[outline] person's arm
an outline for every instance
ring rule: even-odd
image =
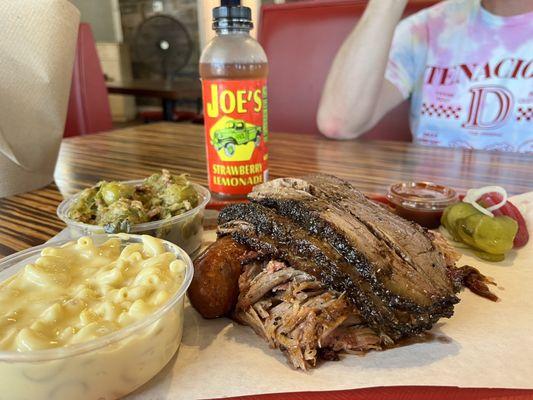
[[[348,139],[357,137],[372,127],[389,111],[402,102],[405,98],[397,87],[388,81],[384,77],[395,29],[407,4],[407,0],[370,0],[368,5],[360,21],[344,43],[336,56],[326,81],[317,116],[318,127],[325,136],[337,139]]]

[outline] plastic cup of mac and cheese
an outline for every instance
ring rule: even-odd
[[[211,196],[209,191],[200,185],[191,183],[198,194],[199,198],[198,205],[194,208],[186,212],[167,219],[133,225],[129,233],[142,235],[144,234],[167,240],[178,245],[188,253],[191,254],[201,246],[202,242],[204,214],[206,206],[210,200]],[[80,222],[69,218],[69,211],[72,206],[77,200],[81,192],[61,202],[57,209],[57,215],[62,221],[66,223],[72,237],[87,235],[101,234],[105,233],[104,227]],[[134,180],[130,181],[123,181],[122,183],[134,185],[142,184],[144,180]]]
[[[0,322],[0,399],[33,399],[76,400],[115,399],[126,395],[152,378],[170,361],[180,345],[183,329],[184,298],[193,276],[192,262],[185,251],[172,243],[151,237],[125,234],[112,235],[100,235],[50,243],[17,253],[0,261],[0,314],[5,317]]]

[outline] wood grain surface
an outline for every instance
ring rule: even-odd
[[[63,142],[56,170],[54,183],[43,189],[7,198],[0,199],[0,257],[45,242],[66,226],[56,217],[56,208],[63,198],[101,180],[122,180],[146,177],[164,167],[176,173],[189,172],[192,181],[207,185],[203,126],[185,124],[163,123],[141,126],[99,134],[67,139]],[[338,142],[315,136],[274,132],[270,134],[270,165],[271,177],[294,176],[317,172],[330,173],[346,179],[367,193],[384,193],[390,184],[404,180],[428,180],[451,186],[459,190],[493,184],[504,186],[511,195],[533,190],[533,157],[529,155],[494,153],[467,150],[421,147],[408,143],[377,141],[356,141]]]

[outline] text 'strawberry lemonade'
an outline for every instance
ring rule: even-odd
[[[200,59],[200,75],[202,79],[207,161],[210,190],[216,194],[233,197],[242,197],[251,191],[254,186],[268,180],[268,154],[267,145],[268,139],[267,96],[266,81],[268,73],[267,56],[259,44],[249,33],[252,28],[251,9],[240,5],[240,1],[221,1],[221,5],[213,10],[213,27],[217,34],[204,50]]]

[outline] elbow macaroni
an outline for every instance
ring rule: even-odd
[[[104,336],[142,319],[156,311],[179,289],[183,282],[185,266],[182,260],[176,260],[176,255],[166,251],[162,240],[143,235],[143,243],[130,244],[121,249],[121,239],[113,238],[98,246],[88,236],[60,247],[52,247],[42,250],[41,255],[34,263],[29,264],[16,274],[0,284],[0,316],[9,316],[0,322],[0,350],[16,351],[20,352],[67,346]]]
[[[119,398],[134,390],[156,374],[171,358],[180,344],[183,330],[183,296],[173,300],[172,306],[151,323],[135,329],[109,343],[104,339],[90,350],[78,352],[73,350],[69,356],[62,356],[61,348],[103,337],[145,318],[169,302],[179,288],[184,285],[186,264],[175,255],[167,252],[161,241],[143,235],[143,243],[124,245],[120,239],[111,239],[101,245],[96,245],[91,238],[83,238],[60,247],[48,247],[41,251],[40,258],[0,284],[0,389],[0,399],[86,400]],[[50,349],[55,356],[50,359],[42,358],[32,351]],[[11,354],[18,358],[17,351],[36,358],[29,360],[9,360]],[[3,358],[2,351],[7,349],[8,359]]]

